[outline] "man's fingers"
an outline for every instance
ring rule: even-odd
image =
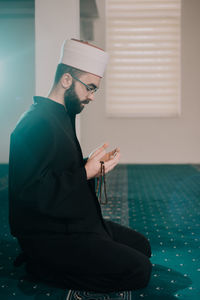
[[[106,153],[105,149],[104,149],[93,157],[97,160],[101,160],[106,154]]]
[[[105,169],[105,173],[107,173],[114,169],[117,165],[119,163],[114,163],[116,164],[111,165],[107,168]]]
[[[111,159],[117,155],[118,152],[119,154],[120,150],[119,148],[116,148],[110,152],[110,159]]]
[[[103,147],[100,151],[99,148],[97,152],[96,150],[95,152],[91,157],[90,155],[90,159],[94,159],[98,161],[99,159],[99,162],[102,158],[103,160],[103,158],[106,154],[105,148],[104,150]]]
[[[114,154],[120,152],[120,149],[119,148],[115,148],[111,153],[112,153],[113,156]]]
[[[114,157],[108,161],[104,163],[105,165],[105,171],[107,172],[109,171],[117,165],[119,161],[120,155],[118,152],[115,157]]]
[[[108,146],[107,142],[106,144],[105,142],[103,145],[98,148],[98,149],[94,151],[90,157],[92,158],[95,157],[104,151]],[[105,153],[101,156],[102,157]]]
[[[111,159],[107,162],[109,163],[110,161],[111,164],[116,162],[119,161],[120,155],[120,153],[119,152],[115,152]]]

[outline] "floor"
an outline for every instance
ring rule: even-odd
[[[9,233],[8,218],[7,184],[7,166],[0,166],[0,218],[1,222],[0,239],[0,299],[4,300],[11,299],[53,299],[80,300],[85,299],[92,300],[111,299],[116,300],[123,299],[132,300],[136,299],[163,300],[168,299],[195,300],[200,299],[200,266],[199,261],[200,255],[200,165],[120,165],[107,176],[107,191],[109,200],[108,204],[102,206],[103,216],[107,218],[130,227],[142,233],[149,238],[152,248],[152,258],[153,270],[151,279],[148,287],[142,290],[108,294],[97,294],[63,290],[40,283],[30,281],[25,275],[23,267],[15,268],[12,261],[19,252],[18,246],[15,239]]]

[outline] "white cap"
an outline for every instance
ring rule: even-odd
[[[87,42],[74,39],[69,39],[71,40],[65,40],[62,47],[61,55],[60,59],[60,63],[62,63],[81,70],[86,72],[91,73],[100,77],[103,77],[104,71],[106,67],[108,59],[108,53],[107,53],[102,49],[98,48],[95,46]]]

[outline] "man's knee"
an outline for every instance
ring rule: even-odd
[[[143,288],[147,286],[149,282],[151,274],[152,269],[152,265],[150,261],[147,259],[145,263],[141,268],[141,286],[137,287],[139,288]]]
[[[146,256],[150,258],[151,256],[151,246],[149,241],[144,235],[140,234],[141,236],[140,244],[141,246],[140,251]]]
[[[144,259],[139,261],[138,264],[136,268],[132,268],[129,278],[126,282],[127,288],[125,289],[133,290],[145,288],[148,284],[150,279],[152,269],[152,265],[150,261],[147,257],[144,257]]]

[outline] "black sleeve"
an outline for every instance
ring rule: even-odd
[[[36,122],[31,123],[15,131],[11,136],[10,159],[10,169],[9,173],[10,181],[10,192],[11,196],[19,198],[15,201],[21,209],[30,210],[34,213],[39,213],[54,217],[65,218],[81,217],[84,205],[84,197],[90,193],[84,165],[71,169],[66,169],[59,172],[55,171],[52,167],[52,164],[55,159],[55,155],[56,139],[55,132],[47,121],[41,120]]]
[[[96,178],[92,178],[88,180],[88,184],[89,184],[91,190],[95,193],[96,193],[96,185],[97,183]],[[87,163],[88,157],[86,158],[84,158],[84,165]]]
[[[87,163],[88,157],[83,159],[84,165]]]

